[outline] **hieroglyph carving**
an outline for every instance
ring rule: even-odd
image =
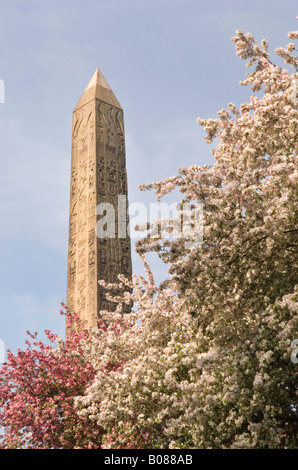
[[[94,86],[91,90],[87,87],[83,97],[94,90],[90,100],[75,109],[73,115],[71,173],[70,198],[67,303],[69,310],[75,312],[91,326],[96,325],[100,310],[110,309],[114,307],[111,301],[106,300],[104,289],[97,283],[101,278],[109,283],[115,283],[118,279],[118,274],[123,274],[127,277],[131,278],[131,252],[129,236],[123,227],[128,227],[128,216],[126,211],[126,219],[120,225],[118,219],[118,204],[127,204],[127,181],[125,165],[125,152],[123,111],[119,107],[98,98],[98,91],[102,88]],[[98,220],[106,215],[102,213],[96,214],[96,207],[105,203],[114,207],[116,222],[113,236],[96,236],[96,225]],[[119,294],[118,289],[110,294]],[[109,88],[109,96],[114,96]],[[115,98],[109,100],[114,103]],[[128,311],[126,306],[123,311]]]

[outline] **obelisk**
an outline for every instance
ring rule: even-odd
[[[77,313],[81,319],[86,320],[88,327],[96,326],[100,310],[112,310],[116,305],[106,299],[106,290],[98,284],[98,279],[111,283],[118,282],[118,274],[124,274],[128,279],[132,276],[130,239],[127,230],[122,228],[128,224],[127,205],[127,183],[123,110],[101,72],[97,69],[75,108],[73,112],[72,133],[71,177],[69,227],[68,275],[67,286],[67,305],[69,311]],[[99,227],[103,229],[98,231],[98,225],[105,217],[110,228],[114,224],[116,230],[106,230],[104,223]],[[119,229],[120,217],[123,226]],[[109,291],[112,295],[117,292]]]

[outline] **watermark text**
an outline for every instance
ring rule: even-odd
[[[0,79],[0,103],[5,103],[5,86],[4,81]]]
[[[168,204],[164,202],[160,203],[151,203],[148,212],[148,208],[144,203],[135,202],[129,205],[127,201],[126,195],[118,195],[117,207],[110,202],[102,202],[97,205],[95,212],[98,217],[96,225],[96,234],[98,238],[125,238],[128,236],[132,239],[136,239],[142,236],[140,232],[148,231],[146,236],[155,239],[182,239],[187,249],[197,248],[201,246],[203,241],[203,204],[195,201],[181,204],[174,203]]]
[[[0,340],[0,363],[1,365],[4,361],[5,363],[5,345],[3,340]]]

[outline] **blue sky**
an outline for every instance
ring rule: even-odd
[[[287,31],[297,29],[297,9],[293,0],[224,1],[214,0],[50,0],[0,0],[0,78],[5,84],[5,103],[0,105],[0,222],[0,339],[8,349],[24,348],[25,330],[42,332],[47,328],[64,336],[64,319],[59,315],[60,303],[66,299],[69,188],[72,111],[97,67],[101,70],[124,109],[129,196],[129,202],[155,202],[153,194],[140,192],[137,185],[176,174],[177,168],[194,164],[212,164],[211,147],[204,143],[204,132],[196,123],[196,117],[216,117],[216,111],[232,101],[237,105],[249,98],[250,90],[237,85],[246,72],[244,62],[237,58],[231,38],[238,28],[251,33],[259,40],[267,38],[271,51],[288,43]],[[143,272],[137,257],[133,255],[134,272]],[[156,261],[152,261],[158,277],[165,274]]]

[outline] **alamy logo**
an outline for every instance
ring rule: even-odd
[[[0,103],[5,103],[5,86],[4,81],[0,79]]]
[[[0,340],[0,364],[4,362],[5,362],[5,345],[3,340]]]
[[[296,364],[297,362],[298,364],[298,339],[294,339],[293,341],[292,339],[291,346],[292,348],[296,348],[292,351],[291,356],[291,361]]]
[[[290,98],[292,102],[295,107],[298,107],[298,79],[294,79],[292,82],[291,87],[290,86],[291,93]]]
[[[134,228],[138,226],[141,232],[146,225],[148,227],[143,230],[149,230],[148,237],[155,239],[182,238],[187,249],[197,248],[201,246],[203,241],[203,204],[196,202],[185,203],[182,205],[162,203],[151,203],[148,215],[148,207],[141,203],[135,202],[129,205],[127,200],[126,195],[118,195],[118,208],[115,208],[112,203],[107,202],[103,202],[97,205],[96,210],[96,214],[99,218],[96,224],[96,234],[98,238],[125,238],[129,235],[132,240],[140,237],[139,231]],[[130,218],[130,223],[128,223],[128,215]]]

